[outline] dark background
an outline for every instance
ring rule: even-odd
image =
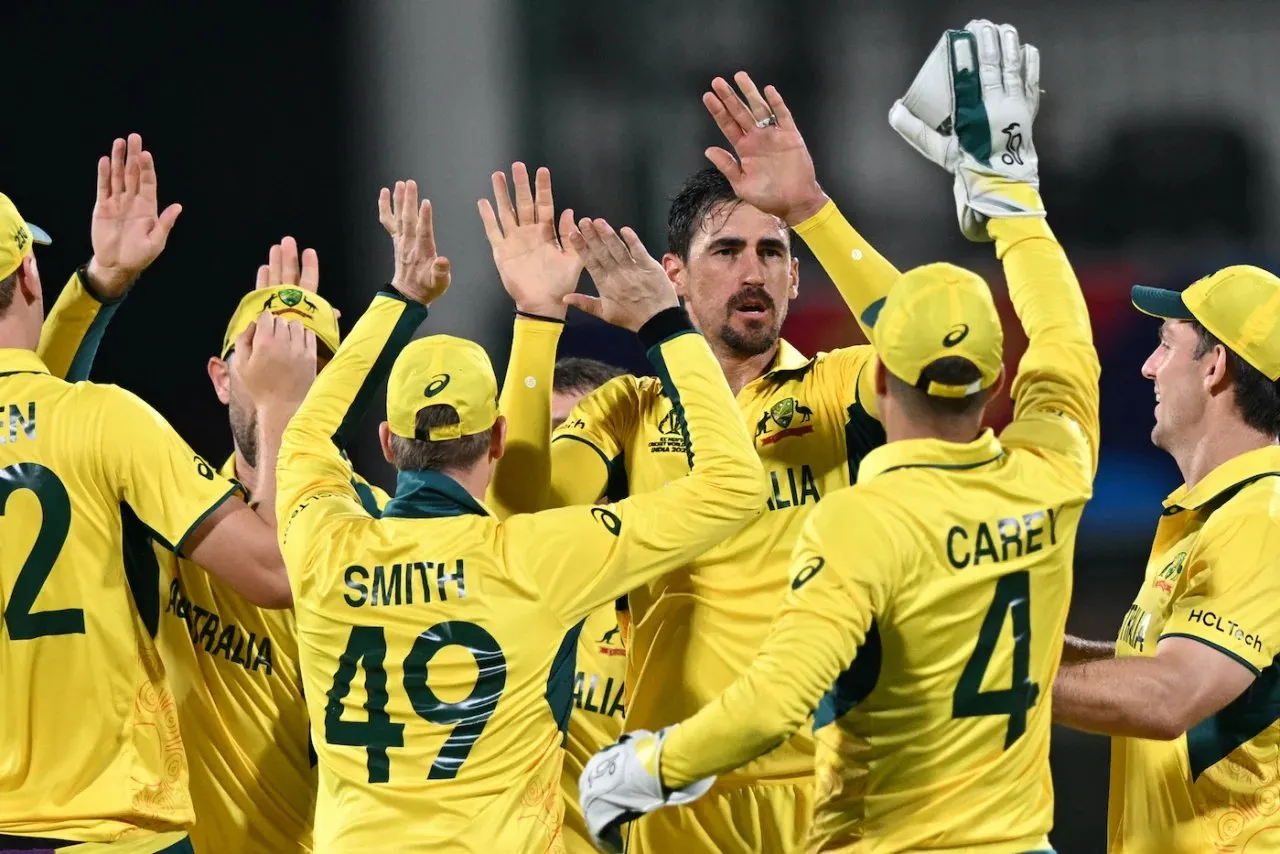
[[[179,200],[185,207],[165,253],[143,277],[104,339],[93,378],[127,386],[157,407],[208,458],[220,461],[231,449],[226,417],[204,373],[230,315],[272,243],[287,233],[321,253],[322,292],[344,312],[344,330],[391,271],[389,245],[376,221],[376,189],[400,177],[416,177],[435,202],[440,245],[455,263],[455,287],[433,312],[429,328],[469,335],[486,344],[500,373],[505,362],[511,308],[494,275],[473,202],[488,190],[488,174],[518,157],[553,168],[558,205],[636,226],[654,253],[663,249],[665,206],[684,176],[705,164],[700,151],[719,140],[698,99],[711,77],[745,68],[783,90],[813,152],[821,181],[856,226],[902,268],[942,258],[969,265],[1004,287],[989,247],[966,244],[956,231],[949,181],[893,135],[884,117],[942,30],[979,15],[1013,22],[1042,52],[1044,99],[1035,132],[1050,220],[1073,260],[1088,297],[1103,365],[1104,444],[1096,494],[1081,532],[1071,624],[1078,633],[1111,638],[1138,585],[1161,500],[1180,480],[1171,462],[1149,445],[1153,391],[1137,371],[1155,343],[1156,325],[1129,309],[1126,289],[1135,281],[1179,287],[1226,263],[1273,264],[1277,159],[1280,155],[1279,7],[1245,2],[951,2],[841,3],[823,0],[606,4],[584,0],[391,0],[197,4],[49,2],[4,7],[8,118],[0,138],[0,189],[55,238],[38,256],[50,304],[71,270],[88,259],[96,161],[115,137],[138,131],[157,161],[161,205]],[[1061,854],[1104,850],[1107,741],[1058,730],[1053,755],[1059,817],[1052,839]],[[802,293],[784,333],[806,353],[861,341],[860,334],[819,267],[802,251]],[[645,370],[632,339],[578,317],[571,320],[561,353],[590,355]],[[372,439],[376,412],[352,457],[367,476],[391,486]],[[1023,345],[1005,301],[1008,367],[1013,370]]]

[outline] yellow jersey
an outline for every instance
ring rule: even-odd
[[[1074,539],[1097,465],[1099,366],[1083,296],[1064,254],[1042,220],[991,220],[990,227],[1007,274],[1011,297],[1030,341],[1013,384],[1014,419],[997,438],[989,429],[966,445],[929,439],[896,441],[871,452],[860,464],[857,485],[828,498],[810,515],[791,561],[790,588],[760,656],[730,689],[668,736],[661,758],[663,781],[674,788],[736,766],[768,749],[812,716],[816,739],[816,802],[807,851],[890,854],[919,850],[998,854],[1047,851],[1054,806],[1049,764],[1051,685],[1058,668],[1071,591]]]
[[[174,704],[154,642],[162,606],[149,537],[180,554],[191,531],[237,489],[200,458],[151,407],[122,388],[56,379],[34,352],[4,349],[0,354],[0,395],[6,415],[0,438],[0,586],[4,608],[0,638],[0,666],[19,701],[3,704],[0,720],[0,833],[94,843],[124,842],[133,850],[159,851],[192,821],[186,763]]]
[[[874,408],[874,350],[865,344],[807,358],[783,340],[766,374],[747,384],[737,396],[735,408],[746,423],[768,478],[769,492],[762,516],[736,537],[727,539],[679,569],[628,593],[629,619],[626,729],[656,729],[690,716],[728,687],[758,651],[785,590],[788,559],[806,517],[825,497],[853,482],[861,458],[885,439]],[[629,495],[652,492],[688,470],[683,443],[671,401],[660,378],[617,377],[584,398],[556,432],[552,442],[549,505],[594,501],[604,492],[611,470],[623,469]],[[866,307],[886,294],[899,273],[854,231],[832,202],[797,228],[859,318]],[[813,774],[813,743],[809,733],[799,733],[785,746],[719,779],[718,788],[764,781],[805,782]],[[499,475],[512,477],[511,489],[538,484],[538,473],[509,469]],[[515,431],[526,414],[518,408],[506,414]],[[528,351],[513,348],[512,359]],[[518,372],[533,373],[531,364]]]
[[[350,466],[336,449],[350,424],[353,401],[368,399],[366,378],[372,366],[405,345],[427,312],[392,293],[379,294],[314,385],[283,436],[278,469],[279,536],[294,595],[304,687],[320,766],[315,848],[320,852],[375,851],[392,841],[400,851],[560,851],[562,735],[572,700],[575,627],[593,611],[734,533],[758,514],[764,495],[763,476],[743,423],[718,417],[732,398],[707,344],[675,308],[650,321],[652,360],[667,377],[697,463],[691,474],[652,494],[604,506],[575,507],[499,520],[455,481],[437,472],[400,472],[396,493],[378,520],[363,511],[350,484]]]
[[[1140,593],[1123,620],[1117,643],[1117,656],[1154,656],[1163,637],[1187,637],[1213,647],[1257,674],[1255,682],[1237,699],[1172,742],[1122,737],[1112,738],[1108,841],[1110,854],[1199,854],[1203,852],[1270,852],[1280,850],[1277,814],[1280,804],[1280,670],[1276,663],[1280,650],[1280,448],[1273,446],[1242,454],[1217,467],[1189,491],[1184,484],[1165,500]]]
[[[157,545],[164,606],[158,645],[172,685],[189,758],[190,790],[197,820],[189,835],[197,854],[260,851],[282,854],[311,851],[317,779],[299,663],[297,633],[292,610],[269,610],[251,604],[221,581],[191,562],[168,553]],[[366,511],[376,516],[389,496],[357,476],[352,481]],[[223,466],[219,474],[234,480],[234,455]]]

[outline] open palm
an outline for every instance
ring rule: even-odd
[[[740,72],[735,78],[746,97],[746,103],[726,80],[715,78],[711,91],[704,94],[703,101],[738,157],[719,147],[708,148],[706,155],[729,181],[736,195],[748,203],[793,225],[817,212],[825,200],[816,178],[814,165],[806,145],[785,103],[775,88],[769,86],[762,97],[748,75]],[[776,123],[765,127],[757,127],[756,120],[776,116]]]
[[[527,170],[523,163],[514,163],[512,169],[516,205],[512,205],[505,174],[497,171],[492,177],[497,214],[487,200],[479,200],[479,210],[492,251],[495,264],[504,287],[521,311],[562,319],[565,312],[563,297],[575,291],[584,266],[581,255],[569,244],[568,235],[574,230],[573,211],[569,208],[561,213],[557,241],[550,172],[545,167],[537,169],[535,192],[530,192]]]
[[[97,197],[91,223],[91,240],[94,254],[89,270],[94,284],[108,298],[120,297],[128,287],[162,252],[174,223],[181,211],[181,205],[169,205],[162,213],[158,212],[156,172],[151,152],[143,150],[141,136],[131,133],[127,140],[116,139],[110,156],[101,158],[98,165]]]

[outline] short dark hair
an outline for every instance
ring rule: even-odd
[[[17,290],[18,277],[21,269],[20,267],[5,278],[0,279],[0,315],[5,314],[12,304]]]
[[[686,180],[669,207],[667,227],[668,251],[687,261],[693,237],[704,221],[717,207],[727,204],[732,208],[742,203],[729,182],[716,167],[708,167],[697,172]],[[790,244],[790,232],[788,228],[787,239]]]
[[[1228,372],[1232,384],[1234,400],[1247,426],[1272,436],[1280,436],[1280,384],[1271,380],[1247,362],[1197,321],[1188,321],[1199,337],[1193,357],[1198,360],[1207,354],[1216,346],[1222,345],[1227,355]]]
[[[489,449],[492,429],[447,440],[408,439],[393,434],[390,440],[394,465],[400,471],[430,471],[463,470],[473,466]],[[414,429],[418,435],[427,436],[430,428],[459,424],[460,419],[454,407],[446,404],[438,404],[425,407],[417,412]]]
[[[886,371],[890,383],[894,384],[898,398],[903,402],[908,414],[917,417],[930,417],[953,418],[971,416],[981,411],[990,397],[990,388],[959,398],[952,398],[929,395],[926,390],[931,382],[949,385],[968,385],[981,379],[981,374],[976,365],[967,359],[957,356],[950,356],[933,361],[923,370],[918,383],[914,386]]]
[[[626,373],[625,369],[597,360],[580,357],[567,357],[556,361],[553,378],[553,391],[557,393],[580,392],[590,392],[603,385],[610,380]]]

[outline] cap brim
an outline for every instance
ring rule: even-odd
[[[861,315],[861,320],[864,325],[869,328],[874,328],[880,314],[886,302],[886,298],[882,297],[871,304]]]
[[[1194,316],[1184,303],[1181,293],[1165,289],[1138,285],[1131,288],[1131,301],[1135,308],[1147,315],[1161,319],[1194,320]]]
[[[27,221],[26,225],[31,232],[33,237],[33,241],[37,244],[46,245],[50,245],[52,240],[48,233],[39,227]]]

